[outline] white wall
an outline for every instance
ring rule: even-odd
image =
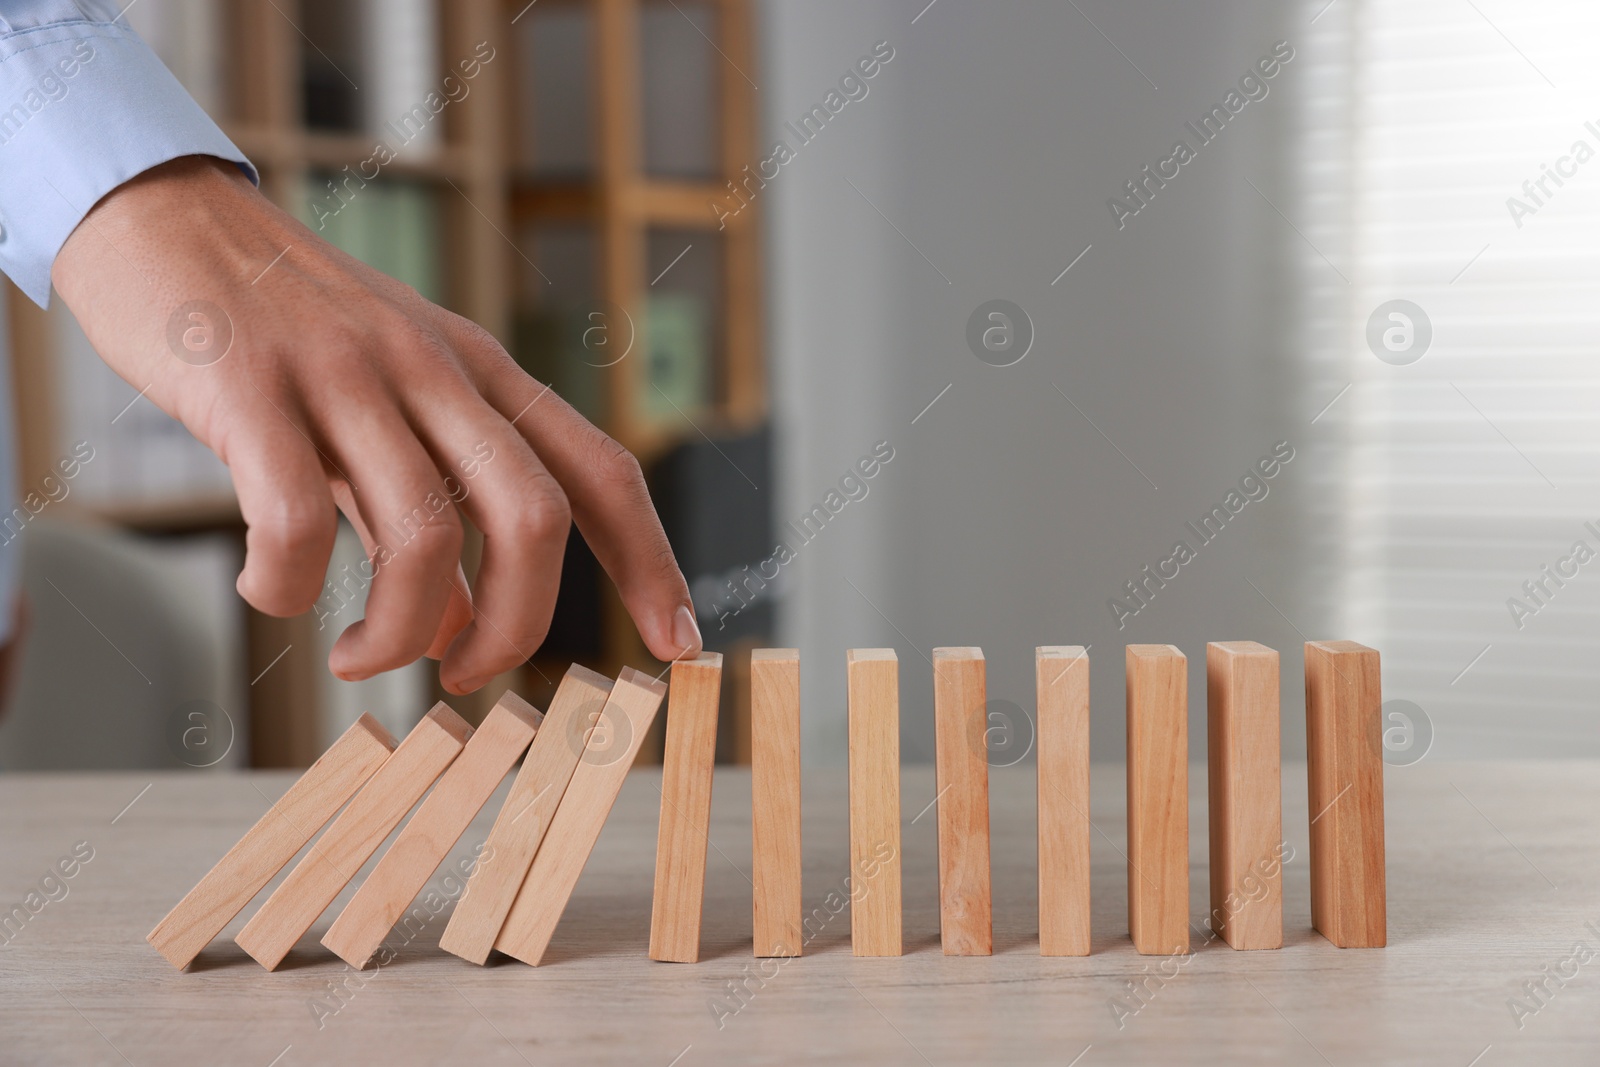
[[[858,645],[895,646],[901,658],[903,756],[931,758],[931,669],[924,656],[935,645],[981,644],[988,654],[990,696],[1032,709],[1032,648],[1040,644],[1093,643],[1095,757],[1122,754],[1122,645],[1173,641],[1190,656],[1191,752],[1203,753],[1204,642],[1255,638],[1283,650],[1285,750],[1303,745],[1300,633],[1330,637],[1304,501],[1330,456],[1287,350],[1290,228],[1260,194],[1283,206],[1294,62],[1119,233],[1106,202],[1281,40],[1306,32],[1274,3],[1079,3],[1113,46],[1070,4],[941,0],[912,23],[925,2],[766,2],[761,98],[769,131],[813,105],[860,54],[886,39],[896,58],[765,191],[774,408],[781,453],[776,501],[780,521],[804,513],[872,442],[889,439],[897,457],[794,562],[782,610],[783,639],[803,649],[807,761],[842,762],[844,750],[843,650]],[[1175,540],[1281,439],[1296,450],[1262,502],[1251,504],[1120,632],[1105,604],[1144,565],[1167,557]],[[1038,338],[1024,361],[1003,369],[980,363],[965,343],[966,320],[979,303],[998,296],[1022,306]],[[1088,244],[1094,246],[1055,286],[1050,282]],[[913,425],[911,420],[949,383],[951,390]]]

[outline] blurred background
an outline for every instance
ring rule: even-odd
[[[747,651],[772,644],[802,649],[805,759],[844,762],[844,650],[893,646],[901,659],[903,758],[932,759],[931,648],[980,644],[988,654],[993,748],[1023,759],[1031,745],[1035,645],[1091,645],[1095,758],[1122,757],[1123,645],[1173,642],[1190,657],[1191,753],[1204,753],[1204,643],[1254,638],[1283,651],[1284,754],[1303,755],[1302,642],[1349,637],[1382,650],[1391,758],[1596,755],[1600,660],[1599,370],[1600,108],[1593,107],[1600,11],[1574,0],[1170,0],[536,0],[139,0],[125,16],[261,170],[263,191],[331,241],[489,328],[525,367],[639,455],[696,600],[708,647],[727,653],[719,759],[748,759]],[[360,544],[346,529],[329,573],[332,612],[279,621],[251,612],[233,592],[244,536],[225,467],[98,360],[64,306],[42,313],[12,288],[4,305],[19,436],[18,494],[37,500],[4,522],[0,552],[21,553],[32,626],[0,746],[0,767],[304,766],[364,709],[404,730],[441,694],[426,662],[361,684],[335,682],[324,665],[335,637],[361,613]],[[609,584],[574,531],[553,633],[533,661],[456,707],[477,718],[508,685],[542,704],[566,663],[653,668]]]

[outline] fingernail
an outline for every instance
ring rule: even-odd
[[[456,684],[463,694],[474,692],[483,687],[490,680],[486,677],[475,678]]]
[[[692,611],[688,605],[681,605],[675,613],[673,625],[673,640],[681,655],[690,651],[698,651],[701,647],[701,635]]]

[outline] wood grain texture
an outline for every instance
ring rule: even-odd
[[[668,686],[632,668],[624,668],[595,724],[541,846],[495,942],[495,949],[536,967],[543,956],[643,740],[654,719]]]
[[[151,931],[146,940],[179,969],[186,967],[371,777],[395,749],[394,738],[372,717],[364,713],[325,753],[312,764],[179,903]]]
[[[723,660],[722,653],[702,652],[694,659],[677,661],[672,665],[663,756],[662,799],[658,830],[649,956],[662,962],[698,962]]]
[[[1600,916],[1592,886],[1600,881],[1600,758],[1455,761],[1437,750],[1385,782],[1392,901],[1387,949],[1339,950],[1310,928],[1305,763],[1284,759],[1284,825],[1298,853],[1285,867],[1285,946],[1280,952],[1236,952],[1193,936],[1194,958],[1169,982],[1161,959],[1137,956],[1126,934],[1125,858],[1097,832],[1094,840],[1094,956],[1076,961],[1035,954],[1034,767],[991,767],[996,955],[969,960],[939,952],[933,813],[906,827],[906,955],[888,960],[852,958],[847,907],[831,918],[824,903],[849,866],[847,769],[807,759],[805,773],[808,930],[816,931],[802,958],[777,962],[749,957],[749,866],[750,772],[719,764],[712,839],[732,863],[714,855],[708,867],[702,963],[692,969],[653,963],[646,955],[660,771],[642,766],[629,774],[542,968],[469,966],[435,945],[442,915],[370,982],[318,947],[267,976],[224,935],[181,975],[141,940],[146,930],[237,838],[299,771],[0,773],[0,904],[16,905],[75,840],[88,836],[97,850],[62,901],[47,904],[0,952],[0,1061],[32,1067],[125,1064],[87,1020],[139,1067],[265,1067],[293,1043],[276,1067],[377,1064],[386,1067],[525,1067],[512,1045],[537,1066],[664,1067],[691,1042],[677,1067],[720,1063],[772,1067],[925,1064],[906,1037],[938,1067],[1068,1064],[1093,1042],[1076,1067],[1327,1066],[1317,1050],[1338,1067],[1394,1064],[1463,1067],[1493,1042],[1476,1067],[1589,1064],[1600,1037],[1589,964],[1517,1031],[1506,998],[1538,1004],[1522,987],[1560,965]],[[1092,766],[1094,822],[1121,846],[1125,765],[1121,757]],[[1190,764],[1192,850],[1203,867],[1207,804],[1203,762]],[[932,798],[932,766],[906,764],[906,820]],[[509,780],[451,856],[451,865],[490,830]],[[337,1010],[343,1005],[321,1030],[306,1005],[314,997]],[[1134,1015],[1118,1031],[1108,1000]],[[113,827],[107,823],[153,781],[154,785]]]
[[[796,649],[757,649],[751,654],[751,727],[753,950],[757,958],[798,956],[803,952],[802,841],[800,731],[800,656]]]
[[[898,660],[893,649],[851,649],[847,654],[849,780],[851,912],[852,950],[856,956],[899,956],[903,953],[900,800]]]
[[[1276,949],[1282,947],[1282,836],[1280,758],[1280,673],[1278,652],[1256,642],[1212,642],[1207,645],[1207,714],[1211,928],[1234,949]]]
[[[933,649],[934,698],[936,754],[935,771],[942,950],[947,955],[991,955],[993,950],[988,771],[987,748],[986,665],[981,648],[972,647],[941,647]]]
[[[440,948],[480,965],[485,963],[539,848],[612,688],[611,679],[579,665],[572,665],[562,678],[538,732],[485,841],[484,854],[493,860],[477,864],[441,938]]]
[[[463,748],[473,729],[444,703],[437,704],[424,716],[254,915],[235,938],[235,942],[269,971],[277,966]]]
[[[541,713],[512,692],[503,695],[431,791],[322,938],[322,944],[355,968],[364,967],[486,802],[528,748],[540,725]],[[486,849],[478,856],[479,866],[494,859]]]
[[[1044,646],[1036,649],[1038,858],[1039,954],[1049,956],[1084,956],[1091,952],[1090,869],[1091,856],[1090,789],[1090,662],[1083,646]]]
[[[1126,658],[1128,900],[1130,934],[1138,953],[1166,955],[1189,950],[1188,880],[1187,659],[1174,645],[1127,645]]]
[[[1316,930],[1338,947],[1381,947],[1387,944],[1385,831],[1380,660],[1378,651],[1351,641],[1307,642],[1305,657],[1312,922]]]

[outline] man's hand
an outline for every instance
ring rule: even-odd
[[[182,423],[229,466],[248,528],[246,561],[237,589],[257,609],[280,617],[309,611],[321,594],[336,531],[336,505],[358,530],[376,569],[364,619],[345,630],[329,658],[334,674],[353,681],[429,656],[441,658],[441,681],[451,692],[469,692],[532,654],[547,634],[572,520],[616,583],[651,653],[666,661],[700,650],[689,594],[632,455],[519,369],[488,332],[334,248],[264,198],[232,164],[191,156],[151,170],[106,195],[79,224],[56,258],[51,278],[102,357],[129,383]],[[206,300],[224,312],[233,332],[226,354],[210,364],[169,343],[169,324],[181,306]],[[482,567],[471,592],[460,572],[460,509],[486,535]]]

